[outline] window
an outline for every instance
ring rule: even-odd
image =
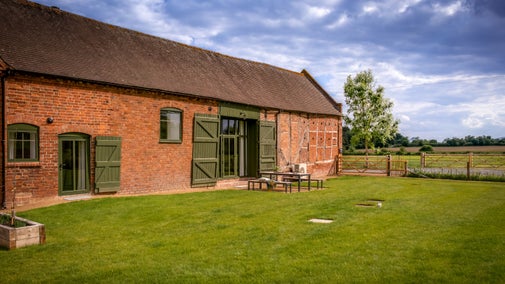
[[[182,111],[177,109],[165,108],[160,110],[160,141],[163,142],[174,143],[178,143],[182,142]]]
[[[8,126],[8,161],[38,161],[38,127],[32,125],[24,124],[13,124]]]

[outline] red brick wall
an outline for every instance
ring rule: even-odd
[[[208,113],[217,114],[217,103],[213,101],[153,93],[79,82],[42,78],[26,77],[18,75],[6,78],[7,113],[6,124],[21,123],[33,124],[39,127],[39,162],[21,163],[8,162],[6,172],[7,201],[10,205],[12,188],[16,187],[16,199],[19,206],[43,198],[58,196],[58,134],[77,132],[90,135],[90,181],[94,182],[94,142],[96,136],[122,136],[121,179],[121,194],[157,192],[190,187],[193,119],[195,113]],[[183,110],[183,140],[181,144],[173,144],[159,143],[159,121],[160,109],[166,107],[177,108]],[[46,121],[49,116],[55,121],[50,125]]]
[[[191,184],[191,174],[193,119],[195,113],[218,114],[218,105],[216,101],[179,96],[59,79],[17,75],[7,76],[5,89],[7,114],[5,124],[24,123],[39,126],[39,162],[20,163],[7,161],[6,178],[7,206],[11,205],[12,189],[16,189],[17,206],[35,202],[41,199],[58,198],[58,135],[73,132],[83,133],[90,136],[90,180],[91,192],[94,192],[94,144],[96,136],[118,136],[122,138],[121,175],[121,190],[116,194],[135,194],[172,191],[189,188]],[[261,110],[261,120],[277,121],[278,131],[278,164],[282,170],[295,163],[308,163],[309,171],[318,177],[335,173],[335,159],[341,146],[341,118],[332,116],[317,116],[305,114]],[[160,109],[168,107],[183,110],[183,139],[181,144],[159,143],[159,121]],[[54,123],[47,123],[47,117],[53,117]]]
[[[4,159],[4,151],[0,150],[0,201],[0,211],[5,204],[6,207],[6,204],[3,199],[4,198],[3,193],[4,188],[2,187],[4,186],[3,177],[4,168],[3,168],[5,160]],[[0,76],[0,117],[1,116],[1,112],[3,109],[3,81]],[[6,146],[6,141],[1,140],[6,136],[2,136],[1,132],[0,134],[0,144],[1,142],[0,149],[4,149],[3,148],[3,146]],[[3,126],[4,121],[2,116],[2,118],[0,118],[0,122]],[[2,67],[0,62],[0,75],[1,77],[3,75],[1,71]],[[6,135],[6,131],[4,134],[3,135]]]

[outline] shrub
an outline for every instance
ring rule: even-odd
[[[430,145],[423,145],[419,150],[419,152],[432,152],[434,151],[432,146]]]
[[[391,153],[386,149],[380,148],[382,149],[376,149],[376,155],[388,155]]]
[[[396,152],[397,155],[404,155],[408,154],[408,153],[405,148],[404,146],[401,146],[399,150],[399,151]]]

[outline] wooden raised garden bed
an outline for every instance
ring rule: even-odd
[[[15,217],[15,226],[10,226],[10,224],[6,224],[3,222],[0,223],[0,247],[10,249],[8,250],[32,245],[43,244],[45,243],[45,225],[26,219],[19,217]],[[10,215],[6,214],[0,214],[0,220],[10,219]]]

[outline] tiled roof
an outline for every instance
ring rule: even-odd
[[[111,25],[49,7],[22,0],[0,0],[0,58],[10,69],[71,78],[95,82],[155,90],[192,96],[202,97],[262,107],[319,114],[340,115],[335,101],[305,72],[295,72],[262,63],[232,57]]]

